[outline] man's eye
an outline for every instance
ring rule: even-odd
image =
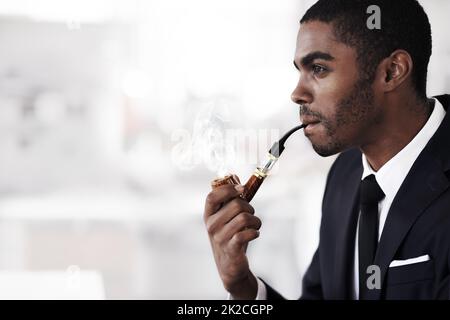
[[[327,71],[328,70],[324,67],[319,65],[313,65],[312,68],[313,74],[316,75],[321,75],[323,73]]]

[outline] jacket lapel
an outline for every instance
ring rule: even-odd
[[[381,275],[381,290],[369,290],[368,299],[381,299],[386,275],[389,265],[408,232],[414,223],[432,202],[448,188],[450,184],[445,172],[449,167],[450,151],[448,139],[450,131],[450,118],[448,113],[440,127],[416,161],[410,171],[400,188],[390,208],[385,225],[378,247],[374,264],[380,267]],[[443,104],[446,109],[448,104]]]

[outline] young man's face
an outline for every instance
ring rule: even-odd
[[[305,130],[305,134],[310,140],[315,151],[322,156],[328,156],[368,142],[373,124],[380,122],[382,117],[380,109],[374,106],[375,96],[371,84],[366,80],[361,79],[356,50],[336,40],[333,34],[332,25],[320,22],[313,21],[302,24],[299,31],[294,62],[300,73],[300,79],[292,95],[292,100],[300,106],[300,116],[303,123],[315,123],[308,126]]]

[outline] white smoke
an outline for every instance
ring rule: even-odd
[[[217,102],[206,106],[197,114],[194,124],[192,140],[194,153],[200,156],[202,161],[208,169],[215,172],[218,176],[222,176],[228,173],[231,165],[235,157],[235,151],[233,143],[229,138],[227,132],[230,122],[230,113],[227,104],[221,102]]]

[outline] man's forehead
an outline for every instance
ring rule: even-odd
[[[301,25],[297,36],[296,50],[306,53],[309,51],[316,51],[318,50],[323,51],[330,48],[336,41],[333,35],[332,28],[329,24],[324,23],[320,22],[308,22]]]
[[[295,60],[299,61],[307,55],[313,52],[325,52],[331,54],[332,56],[339,55],[343,48],[351,49],[336,39],[334,35],[332,25],[322,22],[314,21],[312,22],[303,23],[300,27],[297,38]]]

